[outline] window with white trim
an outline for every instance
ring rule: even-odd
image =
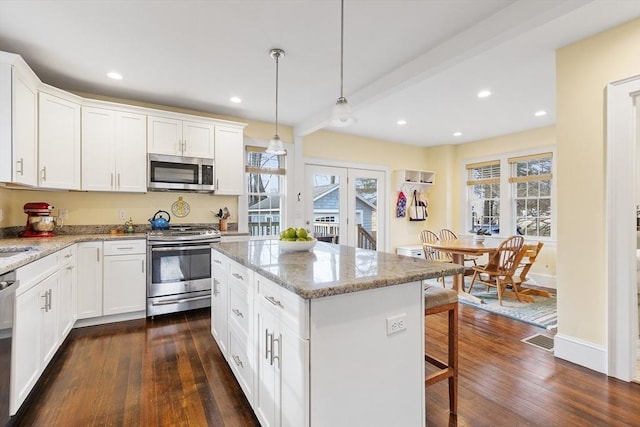
[[[500,179],[501,173],[499,160],[496,160],[479,163],[467,164],[467,193],[468,207],[467,211],[470,216],[468,224],[472,224],[470,232],[476,233],[481,230],[490,234],[498,234],[500,231]]]
[[[267,154],[265,147],[245,146],[246,154],[246,163],[245,167],[247,187],[248,213],[248,224],[249,234],[254,237],[278,236],[280,232],[282,213],[285,207],[286,170],[285,163],[286,155]]]
[[[529,237],[550,237],[552,225],[552,153],[543,153],[541,154],[509,158],[510,172],[509,181],[512,185],[514,222],[517,234]]]

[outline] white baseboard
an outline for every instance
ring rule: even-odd
[[[554,340],[554,356],[593,370],[604,374],[608,374],[608,360],[606,347],[602,346],[598,346],[592,343],[561,334],[556,334]]]
[[[76,328],[99,325],[110,323],[132,320],[144,318],[146,317],[146,310],[134,312],[114,315],[103,316],[91,318],[77,320],[73,327]]]
[[[553,289],[557,289],[556,284],[556,276],[547,275],[532,273],[528,273],[532,283],[542,287]]]

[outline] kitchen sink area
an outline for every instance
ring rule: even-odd
[[[13,247],[14,248],[0,248],[0,258],[5,258],[12,257],[12,256],[24,254],[26,252],[34,250],[34,248],[32,247],[21,247],[17,248]]]

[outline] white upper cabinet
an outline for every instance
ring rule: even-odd
[[[82,190],[94,191],[146,192],[146,116],[141,114],[91,107],[82,107]]]
[[[37,78],[20,59],[21,66],[13,66],[8,63],[0,63],[0,182],[11,182],[35,187],[38,183],[37,164],[37,151],[38,137],[37,133],[38,115]],[[10,60],[11,54],[0,55],[0,60]]]
[[[215,126],[215,173],[216,177],[215,186],[215,194],[220,195],[240,195],[244,193],[244,159],[243,128],[221,126]]]
[[[148,116],[148,138],[147,149],[149,153],[205,158],[214,158],[214,125],[211,123],[203,122],[185,121],[168,117]]]
[[[80,107],[78,103],[40,91],[39,96],[38,121],[39,125],[38,129],[39,137],[38,151],[39,167],[39,186],[44,188],[77,190],[81,189],[80,180],[81,176],[80,167]]]

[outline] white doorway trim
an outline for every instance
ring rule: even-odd
[[[636,130],[640,123],[636,123],[636,111],[631,94],[640,90],[640,76],[636,76],[608,84],[607,89],[606,156],[606,233],[608,313],[607,337],[608,375],[630,382],[634,375],[636,360],[635,349],[638,338],[638,307],[636,283],[636,233],[632,233],[630,229],[635,222],[637,197],[637,148]]]

